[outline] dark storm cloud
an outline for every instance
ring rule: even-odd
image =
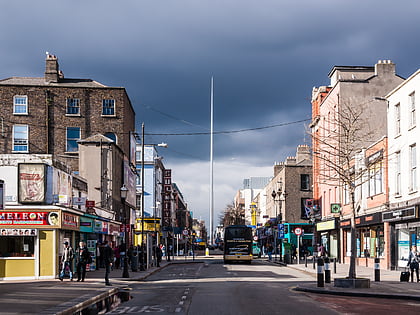
[[[334,65],[373,65],[380,59],[392,59],[396,64],[397,73],[406,77],[419,68],[420,46],[417,42],[420,26],[418,19],[420,5],[416,0],[398,1],[359,1],[311,0],[293,1],[265,0],[257,1],[243,0],[219,1],[195,0],[55,1],[4,1],[0,6],[0,18],[2,22],[0,61],[1,77],[18,76],[43,76],[45,51],[56,54],[66,77],[90,78],[111,86],[125,86],[136,110],[138,132],[143,121],[146,126],[146,133],[191,133],[209,130],[210,96],[210,78],[214,75],[215,85],[214,103],[215,131],[248,129],[308,119],[311,114],[310,102],[312,86],[329,85],[328,73]],[[227,204],[246,176],[270,176],[272,164],[294,154],[297,145],[310,142],[304,123],[231,134],[215,135],[215,149],[216,171],[229,176],[217,175],[219,209]],[[165,158],[165,163],[174,169],[174,177],[186,187],[184,193],[192,210],[204,213],[206,208],[205,185],[208,181],[209,136],[180,136],[146,135],[146,143],[168,142],[170,148],[159,151]],[[191,164],[202,172],[190,172]],[[264,167],[260,174],[257,167]]]

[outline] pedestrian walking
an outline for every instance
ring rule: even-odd
[[[162,259],[162,253],[161,246],[157,246],[156,249],[156,255],[157,267],[160,267],[160,263]]]
[[[267,251],[267,254],[269,259],[267,260],[271,261],[272,259],[273,247],[270,242],[269,245],[268,243],[266,247]]]
[[[409,258],[407,266],[409,266],[411,273],[411,282],[413,282],[414,274],[414,270],[416,273],[416,278],[418,283],[419,281],[419,262],[420,258],[419,257],[419,253],[417,252],[417,248],[416,246],[412,246],[409,256]]]
[[[82,281],[82,283],[85,279],[86,273],[86,267],[89,262],[90,264],[91,257],[89,252],[84,242],[82,241],[80,242],[79,243],[79,247],[76,251],[77,255],[77,270],[78,280],[76,281]]]
[[[96,270],[99,270],[101,266],[102,254],[101,256],[103,249],[102,251],[102,246],[103,246],[98,240],[96,247]],[[103,264],[102,267],[104,267]]]
[[[74,252],[72,248],[66,240],[63,244],[64,244],[63,254],[61,258],[62,269],[60,274],[59,277],[60,281],[63,281],[64,276],[65,278],[66,269],[68,270],[70,281],[73,281],[72,263],[74,256]]]
[[[113,265],[114,257],[112,248],[109,246],[108,241],[104,241],[103,246],[103,258],[105,269],[105,285],[110,286],[111,284],[109,280],[109,276],[111,267]]]
[[[118,269],[119,269],[120,265],[120,249],[117,245],[114,249],[114,254],[115,264],[115,268]]]

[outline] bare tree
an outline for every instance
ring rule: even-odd
[[[220,224],[224,226],[225,227],[230,225],[245,224],[245,210],[240,207],[235,207],[234,203],[227,205],[224,211],[220,216],[219,218],[220,220]]]
[[[366,108],[362,105],[357,105],[341,103],[340,108],[329,113],[328,117],[324,117],[316,124],[316,128],[312,125],[312,130],[311,134],[313,142],[314,158],[314,170],[319,176],[318,181],[323,182],[329,186],[340,187],[342,194],[347,194],[349,200],[349,204],[351,216],[351,228],[350,232],[351,242],[351,250],[348,278],[352,279],[356,279],[356,232],[355,223],[357,202],[355,194],[368,179],[368,170],[364,164],[364,159],[359,158],[363,148],[374,141],[373,137],[377,132],[371,129],[371,126],[367,120],[368,115],[365,115]]]

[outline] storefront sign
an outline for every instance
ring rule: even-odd
[[[339,227],[344,229],[352,227],[351,226],[351,219],[348,219],[340,221],[339,226]]]
[[[112,223],[109,223],[109,227],[108,231],[110,235],[120,235],[120,226],[116,224]]]
[[[137,233],[148,232],[159,231],[160,229],[160,219],[146,218],[145,217],[144,222],[142,227],[141,219],[136,220],[135,231]]]
[[[336,227],[336,220],[330,220],[328,221],[320,222],[316,224],[317,230],[317,231],[321,231],[334,230]]]
[[[420,222],[412,222],[408,223],[408,228],[413,228],[420,227]]]
[[[80,231],[83,232],[89,232],[89,233],[93,232],[93,225],[94,227],[93,219],[84,217],[80,217]]]
[[[396,221],[409,219],[418,217],[417,216],[417,215],[415,207],[411,207],[411,208],[396,210],[384,212],[382,214],[383,221]]]
[[[35,236],[39,233],[37,233],[37,229],[1,229],[1,236]]]
[[[84,206],[86,203],[86,197],[73,197],[73,201],[72,202],[74,206]]]
[[[60,227],[60,217],[58,212],[48,211],[4,211],[0,213],[0,226],[20,225],[29,226],[39,226]]]
[[[373,213],[375,214],[365,215],[360,217],[356,217],[355,220],[355,226],[358,227],[372,225],[374,225],[382,223],[382,218],[381,213]]]
[[[62,215],[62,228],[73,229],[79,229],[79,217],[76,215],[75,215],[68,213],[63,212]]]

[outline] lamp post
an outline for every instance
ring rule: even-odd
[[[124,278],[128,278],[130,277],[128,271],[128,261],[127,257],[128,249],[128,241],[127,220],[126,203],[125,203],[127,196],[128,190],[124,184],[120,189],[120,193],[121,199],[123,205],[124,223],[124,234],[125,250],[125,254],[123,262],[123,272],[122,277]]]

